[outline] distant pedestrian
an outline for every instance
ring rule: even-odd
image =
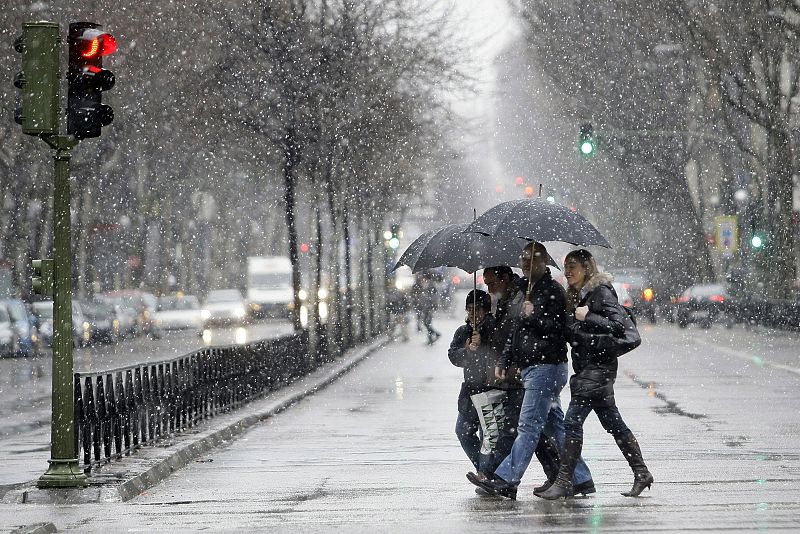
[[[387,312],[389,316],[389,334],[391,338],[395,340],[399,338],[405,341],[409,341],[408,323],[408,319],[407,315],[411,308],[409,298],[402,290],[394,289],[389,294],[387,300]]]
[[[565,420],[566,439],[565,450],[556,482],[546,492],[536,493],[540,497],[551,500],[572,495],[572,475],[581,453],[583,441],[583,425],[591,410],[596,413],[604,429],[612,435],[634,473],[633,487],[623,496],[637,496],[646,488],[650,488],[654,479],[644,462],[638,442],[623,420],[615,403],[613,388],[618,368],[614,339],[621,339],[625,331],[622,314],[612,282],[612,276],[598,270],[595,260],[588,251],[581,249],[569,253],[565,260],[565,274],[569,285],[568,302],[567,337],[572,346],[572,362],[575,373],[570,379],[571,399]]]
[[[427,334],[427,344],[432,346],[442,335],[434,328],[432,323],[434,314],[438,304],[438,297],[437,290],[433,281],[429,276],[423,276],[420,281],[420,285],[417,290],[416,299],[416,306],[423,326]]]

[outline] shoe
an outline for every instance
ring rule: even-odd
[[[642,453],[638,443],[633,433],[629,432],[617,441],[618,446],[628,462],[634,474],[634,483],[630,491],[621,493],[624,496],[634,497],[638,496],[643,492],[645,488],[650,489],[654,479],[643,460]]]
[[[533,491],[534,495],[537,495],[546,491],[550,488],[555,481],[556,480],[547,480],[541,485],[537,487],[535,487]]]
[[[475,492],[478,496],[485,497],[490,497],[495,496],[483,488],[481,487],[477,487],[475,488]]]
[[[582,483],[573,485],[573,491],[572,495],[575,496],[579,494],[586,495],[595,493],[596,489],[592,479],[591,479]]]
[[[574,495],[572,482],[564,481],[560,476],[553,485],[544,492],[534,494],[539,497],[548,500],[555,500],[563,498],[565,499]]]
[[[655,479],[649,471],[644,472],[636,473],[634,479],[634,483],[630,491],[621,493],[621,495],[629,497],[637,497],[643,492],[646,487],[649,490]]]
[[[467,474],[467,479],[472,483],[485,490],[491,495],[498,495],[512,500],[516,500],[517,492],[517,485],[512,485],[499,477],[491,478],[493,479],[482,478],[474,473],[471,472]]]

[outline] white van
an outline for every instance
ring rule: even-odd
[[[290,315],[293,303],[292,270],[289,258],[278,256],[256,256],[247,258],[247,289],[246,300],[251,315],[258,317],[264,317],[271,315],[285,317]]]

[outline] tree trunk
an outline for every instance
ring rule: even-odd
[[[283,166],[285,215],[288,241],[288,251],[292,269],[292,280],[294,299],[293,327],[295,331],[300,331],[302,327],[300,320],[301,299],[300,301],[301,276],[298,253],[297,236],[294,211],[295,207],[295,198],[296,180],[294,173],[296,162],[296,151],[295,142],[296,138],[294,132],[290,129],[287,133],[287,146],[285,150]]]

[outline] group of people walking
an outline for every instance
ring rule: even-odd
[[[467,321],[455,332],[448,354],[452,364],[464,368],[464,380],[459,394],[456,433],[464,451],[476,470],[466,475],[478,493],[516,499],[517,489],[535,454],[548,480],[534,489],[534,495],[549,500],[596,492],[590,470],[581,457],[584,421],[592,410],[596,413],[605,430],[612,435],[634,473],[633,487],[622,495],[636,496],[653,484],[653,477],[645,465],[638,442],[623,420],[615,403],[614,387],[617,371],[617,339],[624,337],[625,310],[619,306],[610,275],[599,271],[592,255],[583,249],[573,251],[565,258],[564,271],[569,286],[566,290],[551,277],[547,264],[549,256],[544,244],[531,241],[522,253],[520,266],[527,277],[522,279],[506,266],[493,267],[483,270],[489,293],[479,290],[469,292],[466,303]],[[571,398],[565,417],[561,407],[560,394],[568,378],[568,343],[571,347],[573,376],[569,379]]]

